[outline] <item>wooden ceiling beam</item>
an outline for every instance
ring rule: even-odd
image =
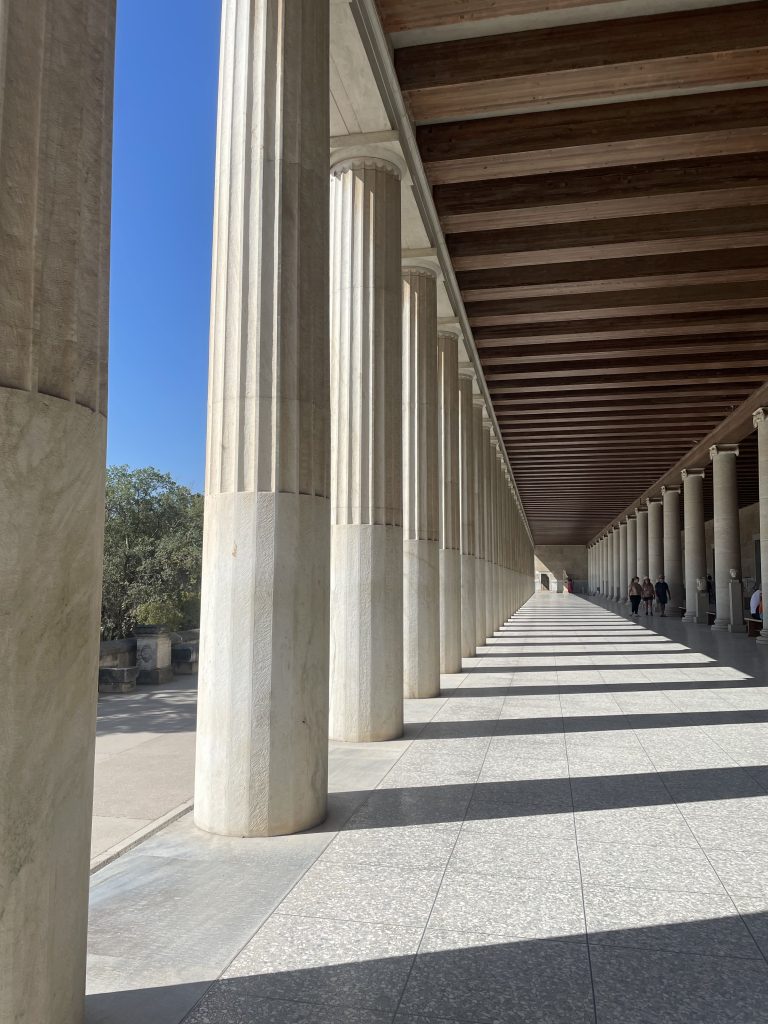
[[[565,10],[575,7],[583,7],[586,0],[417,0],[377,0],[384,30],[389,33],[467,23],[506,16],[516,16],[554,10]],[[611,0],[588,0],[599,5]]]
[[[477,116],[487,116],[575,103],[606,102],[694,90],[732,88],[763,76],[768,49],[768,26],[763,3],[746,3],[728,7],[678,12],[458,40],[403,48],[395,51],[395,69],[416,123],[446,121]]]
[[[612,394],[631,393],[645,389],[661,382],[652,374],[647,374],[638,380],[607,380],[599,377],[588,380],[571,380],[558,382],[556,391],[567,400],[568,393],[584,394],[609,390]],[[676,387],[681,392],[687,389],[690,384],[708,383],[719,384],[725,388],[729,388],[736,384],[740,387],[757,386],[765,379],[765,373],[749,367],[740,374],[732,373],[721,378],[716,374],[690,370],[677,376]],[[489,381],[489,392],[493,401],[498,397],[526,394],[553,394],[553,384],[542,384],[537,381],[523,380],[518,382]],[[668,380],[668,372],[663,370],[662,382]]]
[[[764,353],[763,365],[768,365],[768,326],[764,326],[757,338],[746,340],[734,340],[727,343],[700,340],[689,343],[679,343],[668,339],[660,345],[650,343],[637,347],[608,342],[575,348],[566,344],[554,345],[551,338],[544,346],[539,344],[508,346],[499,351],[495,350],[491,354],[481,347],[481,357],[484,368],[502,366],[512,363],[517,367],[532,364],[539,366],[546,364],[592,363],[605,359],[625,361],[641,360],[674,360],[688,354],[705,368],[710,356],[730,356],[730,363],[736,362],[747,353]],[[571,373],[570,365],[563,372]],[[642,363],[635,368],[642,368]]]

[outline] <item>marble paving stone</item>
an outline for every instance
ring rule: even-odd
[[[224,979],[247,979],[250,994],[255,997],[296,1000],[307,1002],[394,1011],[397,1007],[422,935],[422,927],[407,927],[364,922],[295,917],[278,913],[273,915],[227,969]]]
[[[468,819],[493,818],[559,813],[571,814],[572,810],[571,790],[567,779],[547,779],[516,782],[489,782],[476,786],[474,794],[465,814]]]
[[[392,1017],[390,1012],[374,1011],[354,1007],[322,1006],[312,1003],[265,999],[253,995],[248,978],[240,982],[232,980],[219,982],[211,988],[199,1005],[185,1020],[183,1024],[390,1024]]]
[[[483,835],[494,838],[505,839],[513,843],[525,842],[531,844],[547,843],[551,841],[573,839],[575,834],[572,813],[562,813],[560,814],[542,814],[527,816],[516,816],[500,818],[487,818],[467,819],[462,826],[462,834]]]
[[[556,938],[569,941],[582,942],[586,939],[581,892],[578,883],[525,878],[507,875],[500,885],[498,877],[448,869],[430,917],[430,926],[449,929],[466,929],[505,938]]]
[[[726,849],[707,849],[707,856],[729,894],[736,898],[742,896],[768,896],[768,846],[761,849],[746,849],[742,850]]]
[[[583,842],[624,843],[652,846],[665,846],[674,845],[696,847],[697,843],[684,817],[675,806],[653,806],[649,807],[625,807],[613,809],[577,812],[574,817],[576,830],[579,840]]]
[[[502,886],[510,876],[579,882],[580,877],[578,853],[575,839],[555,840],[533,844],[526,838],[499,837],[463,831],[457,841],[448,865],[448,871],[484,874],[496,878]]]
[[[593,947],[591,957],[598,1024],[649,1024],[654,1021],[669,1024],[757,1024],[765,1019],[765,1008],[768,1003],[768,974],[765,963],[747,959],[684,955],[676,953]]]
[[[463,785],[434,787],[400,788],[385,790],[375,790],[351,817],[345,827],[354,829],[367,828],[400,828],[412,825],[435,824],[457,827],[464,819],[472,794],[473,786]]]
[[[428,931],[415,962],[401,1005],[403,1013],[432,1015],[437,1019],[468,1021],[475,1020],[490,1024],[587,1024],[594,1020],[586,947],[564,942],[513,942],[495,941],[470,930],[452,930],[436,927]]]
[[[458,833],[452,829],[441,829],[428,826],[415,826],[407,829],[383,829],[351,830],[339,832],[323,855],[323,865],[374,868],[379,864],[410,870],[422,870],[433,871],[445,867],[454,848]]]
[[[579,842],[579,852],[584,885],[611,885],[641,887],[655,890],[676,892],[723,893],[722,885],[703,852],[697,848],[680,846],[648,846],[623,843]]]
[[[730,898],[726,894],[658,891],[654,890],[585,884],[584,897],[589,941],[590,945],[610,945],[722,956],[732,956],[760,959],[760,953],[744,923],[738,915]]]

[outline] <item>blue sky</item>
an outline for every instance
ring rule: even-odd
[[[118,6],[114,141],[108,461],[136,466],[153,465],[196,489],[203,487],[211,240],[220,7],[219,0],[122,0]]]

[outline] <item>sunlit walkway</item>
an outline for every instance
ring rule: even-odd
[[[560,1024],[759,1024],[768,1011],[768,698],[758,649],[748,640],[669,620],[641,619],[638,624],[583,598],[541,594],[466,664],[467,675],[446,677],[443,698],[410,704],[408,735],[398,743],[334,748],[332,817],[316,832],[273,840],[230,840],[204,835],[185,817],[93,877],[89,1021],[107,1024],[255,1024],[259,1022],[366,1024],[442,1021]]]

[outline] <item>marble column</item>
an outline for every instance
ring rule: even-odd
[[[612,534],[612,599],[618,602],[621,598],[620,548],[620,527],[614,527]]]
[[[708,601],[705,593],[701,615],[699,609],[700,598],[697,584],[698,578],[705,578],[707,574],[703,487],[705,472],[704,468],[691,468],[682,471],[685,557],[685,591],[686,609],[684,620],[690,622],[701,622],[708,625]]]
[[[403,638],[403,691],[406,698],[431,698],[440,694],[440,627],[438,447],[437,372],[437,296],[435,271],[423,267],[405,265],[403,273],[402,314],[403,378]]]
[[[628,599],[627,556],[627,524],[626,520],[619,524],[619,599],[620,603],[627,603]]]
[[[473,419],[473,389],[474,372],[471,366],[462,363],[459,372],[459,471],[460,493],[461,597],[461,651],[463,656],[475,656],[477,627],[476,622],[475,523],[474,442]]]
[[[0,695],[0,1021],[16,1024],[81,1024],[83,1015],[103,543],[107,376],[112,99],[115,1],[59,0],[58,4],[7,0],[0,5],[0,456]]]
[[[485,629],[486,615],[486,583],[485,560],[485,495],[483,475],[484,464],[483,457],[483,416],[484,400],[480,395],[473,395],[473,417],[472,421],[474,508],[475,530],[475,596],[476,646],[483,645],[486,639]]]
[[[493,494],[491,474],[493,465],[492,456],[493,447],[491,423],[486,410],[483,412],[483,471],[485,502],[484,530],[485,540],[485,605],[486,609],[485,638],[493,636],[495,629],[493,596],[494,592],[495,568],[493,559],[494,553],[494,537]]]
[[[744,631],[741,608],[734,608],[732,618],[731,569],[737,573],[736,583],[741,580],[741,557],[736,460],[739,453],[739,445],[716,445],[709,450],[713,468],[714,528],[716,613],[713,629]]]
[[[760,558],[761,562],[759,583],[762,589],[764,609],[768,600],[766,589],[768,582],[768,409],[760,408],[753,413],[753,423],[757,431],[758,443],[759,512],[760,534]],[[763,611],[763,626],[757,641],[761,645],[768,644],[768,615]]]
[[[627,523],[627,577],[630,582],[637,574],[637,518],[635,514],[628,516]]]
[[[331,174],[331,407],[332,439],[330,733],[333,739],[357,742],[392,739],[402,734],[403,699],[402,379],[400,210],[401,188],[398,168],[385,160],[364,156],[337,164]]]
[[[675,613],[683,604],[682,548],[680,522],[680,486],[664,486],[662,490],[663,512],[663,572],[670,591],[670,610]]]
[[[326,814],[328,713],[329,467],[328,298],[327,249],[328,245],[327,64],[328,15],[305,0],[268,18],[267,3],[226,0],[223,6],[209,390],[200,665],[194,818],[199,827],[225,836],[266,836],[300,831],[320,822]]]
[[[440,487],[440,668],[443,673],[461,672],[462,662],[460,517],[458,349],[458,338],[455,333],[443,332],[438,337],[438,357],[437,361],[440,451],[439,475]]]
[[[637,522],[636,531],[636,542],[637,546],[636,559],[637,568],[636,573],[639,577],[641,582],[649,575],[648,552],[648,511],[647,507],[639,507],[636,511]]]
[[[648,513],[648,575],[654,586],[658,578],[664,571],[663,559],[664,555],[663,542],[663,513],[662,502],[660,498],[646,498]]]

